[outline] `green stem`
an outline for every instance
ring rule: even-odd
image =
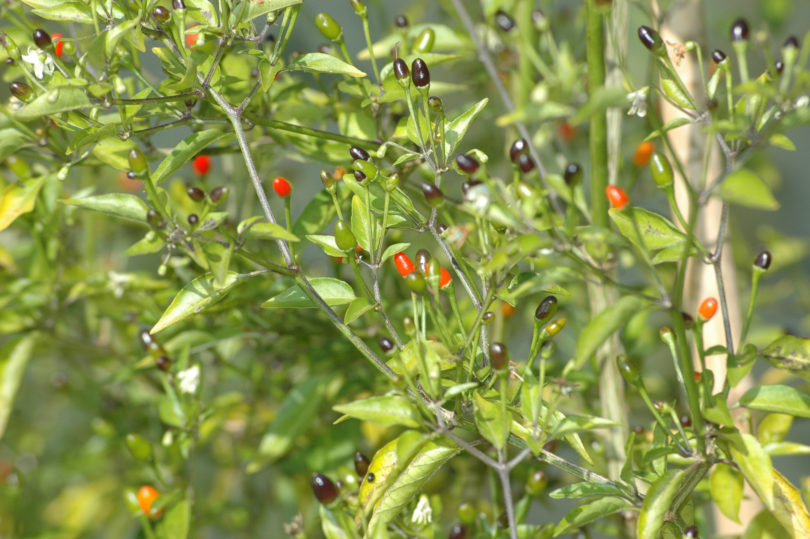
[[[737,348],[738,351],[743,349],[746,343],[746,340],[750,325],[753,315],[753,311],[758,290],[758,285],[763,273],[759,268],[754,268],[751,291],[747,312],[743,328],[739,340],[739,344]]]
[[[608,180],[607,129],[606,112],[592,114],[590,121],[590,159],[592,168],[591,177],[591,199],[593,223],[597,226],[604,227],[609,227],[608,208],[608,203],[605,193]],[[587,0],[587,20],[586,24],[587,46],[586,51],[588,71],[588,85],[590,94],[597,92],[605,85],[605,52],[603,19],[595,0]]]

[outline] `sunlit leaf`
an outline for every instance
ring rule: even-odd
[[[347,304],[354,300],[356,296],[351,286],[344,281],[333,278],[313,278],[308,281],[328,305],[333,307]],[[315,308],[316,304],[296,285],[262,303],[262,308]]]
[[[147,206],[140,198],[132,194],[120,193],[105,194],[81,198],[76,198],[61,200],[64,204],[100,212],[105,214],[146,225]]]
[[[159,184],[176,172],[186,163],[202,152],[207,147],[223,138],[230,135],[230,133],[219,129],[209,129],[197,132],[188,136],[177,144],[173,150],[164,159],[152,174],[152,179],[155,184]]]
[[[199,313],[212,303],[220,299],[239,282],[240,274],[229,271],[223,283],[218,284],[213,274],[209,273],[196,278],[189,283],[179,292],[154,326],[150,331],[153,335],[168,327]]]
[[[7,185],[0,193],[0,230],[4,230],[20,216],[33,210],[37,196],[45,181],[45,177],[41,176],[40,177],[22,182]]]
[[[0,350],[0,440],[3,437],[14,403],[20,384],[33,351],[36,338],[34,333],[29,333],[23,336],[15,338],[7,342]]]
[[[399,395],[385,395],[372,397],[334,406],[333,409],[338,412],[363,421],[370,421],[383,426],[400,425],[412,428],[417,428],[421,426],[420,416],[407,398]]]
[[[775,210],[779,208],[779,204],[773,196],[769,187],[758,175],[748,169],[739,169],[729,174],[721,183],[717,190],[719,196],[730,203],[753,208],[767,210]]]

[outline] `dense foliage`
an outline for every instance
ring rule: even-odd
[[[764,246],[730,227],[730,216],[780,208],[766,147],[795,150],[789,130],[810,123],[810,40],[778,35],[790,2],[773,2],[756,26],[730,13],[722,50],[666,37],[676,2],[472,0],[403,3],[395,20],[380,1],[190,0],[128,2],[123,0],[3,0],[0,4],[0,55],[10,92],[0,119],[0,456],[0,535],[11,537],[329,537],[548,537],[577,532],[649,538],[713,536],[718,514],[746,525],[745,537],[810,537],[810,518],[796,480],[777,471],[780,456],[810,454],[810,447],[789,439],[790,424],[810,417],[810,340],[762,322],[758,292],[777,275],[800,303],[809,295],[796,269],[806,244],[771,232]],[[694,268],[708,268],[716,294],[695,296]],[[761,501],[761,511],[740,514],[744,490]],[[676,133],[687,132],[693,155],[685,161]],[[738,293],[748,306],[735,313]],[[691,63],[696,80],[682,76]]]

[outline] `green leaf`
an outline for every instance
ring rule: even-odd
[[[693,108],[688,97],[681,89],[677,82],[665,74],[662,74],[661,81],[663,93],[680,106],[688,110]]]
[[[331,307],[348,304],[356,298],[352,287],[344,281],[338,279],[321,277],[309,279],[310,283],[315,290],[324,300]],[[296,285],[269,299],[262,304],[262,308],[314,308],[318,306]]]
[[[230,135],[230,133],[219,129],[209,129],[196,132],[183,139],[159,165],[152,175],[152,180],[156,185],[161,183],[177,171],[186,163],[200,153],[203,149],[225,137]]]
[[[672,246],[684,245],[687,237],[680,231],[669,220],[658,214],[641,208],[633,207],[622,210],[610,209],[609,215],[623,236],[636,246],[652,251]],[[633,217],[635,217],[643,242],[643,246],[640,241],[633,222]]]
[[[9,156],[16,152],[27,144],[27,138],[25,134],[18,130],[13,128],[8,128],[6,129],[0,129],[0,162],[4,161]]]
[[[352,65],[332,55],[318,52],[313,52],[300,55],[287,65],[287,69],[293,71],[301,71],[318,73],[339,74],[357,78],[366,77],[366,73]]]
[[[41,176],[37,178],[7,185],[0,193],[0,231],[4,230],[20,216],[33,210],[37,196],[45,181],[46,176]]]
[[[687,474],[687,469],[671,469],[654,482],[646,494],[644,500],[637,524],[637,536],[641,539],[656,539],[667,513],[671,508],[680,487]]]
[[[666,133],[671,130],[675,129],[684,125],[691,123],[691,119],[684,117],[679,117],[669,121],[663,126],[661,128],[654,131],[643,140],[646,141],[652,140]]]
[[[788,371],[795,375],[806,379],[810,379],[810,339],[792,336],[793,335],[786,335],[777,339],[760,352],[761,357],[774,367]]]
[[[146,225],[147,206],[140,198],[132,194],[120,193],[107,194],[80,198],[67,199],[60,201],[65,204],[99,212],[116,217]]]
[[[376,218],[370,214],[365,204],[358,195],[353,195],[352,201],[351,230],[357,242],[365,251],[370,252],[373,239],[378,236]]]
[[[774,455],[768,449],[768,445],[781,443],[786,437],[793,423],[794,416],[780,413],[770,413],[763,418],[759,423],[757,434],[758,438],[765,448],[769,455]]]
[[[397,243],[388,246],[384,251],[380,260],[380,264],[385,263],[385,261],[399,252],[403,252],[407,250],[411,245],[410,243]]]
[[[91,103],[84,90],[76,87],[68,86],[64,86],[55,88],[37,97],[15,113],[16,118],[22,121],[26,121],[31,120],[45,116],[53,115],[78,109],[91,106]]]
[[[739,523],[739,510],[743,492],[743,486],[744,480],[742,475],[735,467],[722,463],[717,463],[709,479],[709,486],[711,495],[721,512],[728,518]]]
[[[242,19],[243,22],[251,20],[255,18],[277,10],[301,4],[303,0],[267,0],[260,2],[253,0],[248,0],[248,6],[246,13]],[[234,12],[238,13],[240,7],[238,6],[234,8]]]
[[[298,237],[279,224],[264,222],[259,222],[250,227],[248,234],[251,237],[261,239],[281,240],[295,242],[301,241]]]
[[[795,151],[796,147],[794,143],[785,135],[780,133],[775,134],[771,135],[768,141],[771,145],[790,151]]]
[[[630,319],[645,307],[645,302],[634,296],[625,296],[592,318],[580,333],[577,343],[577,357],[574,368],[578,369],[582,367],[611,334],[623,327]]]
[[[607,108],[624,106],[627,101],[627,93],[623,88],[611,87],[602,87],[597,89],[589,98],[587,102],[579,108],[577,112],[569,121],[571,125],[575,126],[587,120],[596,114],[603,114]]]
[[[386,395],[373,397],[333,406],[335,411],[360,420],[373,422],[383,426],[401,425],[412,428],[419,428],[421,424],[419,414],[413,407],[409,399],[399,395]],[[337,421],[343,421],[344,417]]]
[[[128,248],[124,253],[127,256],[135,256],[155,253],[161,251],[164,247],[164,241],[155,232],[150,230],[143,238]]]
[[[235,272],[228,272],[223,283],[218,284],[213,274],[208,273],[194,279],[179,292],[154,326],[149,333],[155,334],[170,326],[182,321],[200,312],[212,303],[218,301],[232,288],[237,284],[241,276]]]
[[[484,98],[471,107],[463,113],[448,123],[445,127],[445,155],[452,156],[456,150],[468,130],[470,125],[484,109],[488,102],[488,98]]]
[[[358,539],[359,537],[354,529],[354,523],[351,518],[346,512],[340,510],[333,512],[323,504],[319,504],[319,511],[321,523],[321,528],[324,535],[325,539]]]
[[[333,235],[306,235],[306,238],[320,247],[327,256],[338,257],[343,257],[345,254],[337,247],[335,239]]]
[[[604,517],[633,507],[628,502],[620,498],[614,497],[605,497],[590,503],[579,506],[569,512],[565,516],[555,528],[553,536],[556,537],[570,532],[591,522]]]
[[[8,341],[0,350],[0,441],[3,436],[13,407],[16,396],[28,363],[32,355],[35,342],[35,333],[29,333],[23,336]]]
[[[561,487],[549,493],[549,497],[556,499],[561,499],[570,498],[574,499],[611,496],[618,497],[624,496],[624,494],[618,487],[611,484],[603,483],[578,482]]]
[[[190,505],[188,501],[184,499],[170,508],[157,528],[157,534],[160,539],[185,539],[188,535],[190,526],[191,512]]]
[[[303,210],[294,224],[293,229],[293,233],[300,237],[321,232],[326,226],[336,216],[336,210],[329,194],[325,190],[320,192],[311,199]]]
[[[375,304],[363,297],[358,297],[350,303],[346,310],[344,317],[344,323],[348,325],[361,317],[366,313],[374,309]]]
[[[309,378],[294,387],[286,396],[274,419],[263,436],[256,455],[249,464],[247,468],[247,473],[255,473],[269,463],[274,462],[288,453],[292,447],[295,440],[314,424],[324,398],[330,377],[324,375]]]
[[[756,174],[748,169],[740,169],[728,174],[717,189],[718,196],[730,203],[753,208],[767,210],[775,210],[779,208],[779,204],[773,196],[767,184]]]
[[[481,435],[491,443],[497,449],[503,449],[506,443],[508,432],[508,413],[504,413],[499,403],[494,403],[485,399],[477,393],[474,393],[474,403],[475,408],[474,413],[475,423]]]
[[[550,437],[555,438],[576,432],[620,426],[620,423],[604,418],[593,416],[566,415],[554,428]]]
[[[737,463],[746,480],[750,484],[767,507],[773,511],[774,506],[773,481],[773,470],[770,458],[756,439],[751,434],[741,433],[742,447],[738,448],[735,444],[729,444],[728,448],[733,460]]]
[[[749,523],[745,531],[740,539],[782,539],[790,537],[799,537],[793,535],[781,525],[780,521],[768,510],[763,510],[754,517]]]
[[[796,417],[810,418],[810,395],[787,385],[766,385],[751,388],[740,398],[739,405],[756,410],[792,415]]]

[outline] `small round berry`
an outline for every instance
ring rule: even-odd
[[[522,138],[517,138],[513,143],[510,148],[509,152],[510,160],[514,163],[516,163],[519,156],[527,151],[528,147],[526,140]]]
[[[715,49],[711,54],[713,60],[715,64],[720,64],[724,61],[725,61],[727,57],[725,53],[721,50],[719,49]]]
[[[524,153],[518,156],[518,165],[520,169],[523,173],[528,173],[535,169],[535,164],[529,155]]]
[[[361,183],[368,178],[366,175],[363,171],[359,170],[354,170],[353,174],[357,182]]]
[[[774,66],[777,73],[781,75],[784,69],[784,62],[780,60],[781,61],[776,61]]]
[[[199,176],[203,177],[208,174],[211,168],[211,158],[206,155],[198,155],[193,159],[192,164],[192,168],[195,173]]]
[[[362,453],[358,451],[355,453],[354,460],[355,471],[359,477],[364,477],[367,473],[370,462],[368,458]]]
[[[422,58],[417,58],[412,62],[411,69],[411,75],[413,84],[418,88],[424,88],[430,85],[431,79],[428,67]]]
[[[383,352],[387,353],[391,352],[394,348],[394,343],[390,339],[386,337],[379,338],[379,345]]]
[[[199,217],[196,213],[192,213],[188,215],[187,220],[188,224],[192,226],[195,226],[199,221]]]
[[[439,187],[434,184],[428,183],[424,183],[421,187],[422,192],[428,204],[433,207],[437,207],[441,206],[444,202],[444,197],[443,193]]]
[[[700,305],[698,309],[698,313],[703,319],[708,320],[712,318],[716,314],[718,307],[718,303],[716,299],[712,297],[710,297],[703,300]]]
[[[735,42],[747,40],[749,35],[749,27],[747,21],[743,18],[739,18],[733,22],[730,33],[731,35],[731,40]]]
[[[639,167],[646,166],[655,150],[655,146],[653,142],[649,141],[644,141],[637,146],[634,153],[633,160],[634,164]]]
[[[503,344],[498,342],[494,342],[490,345],[489,352],[492,365],[495,370],[504,370],[508,364],[508,354],[506,346]]]
[[[351,155],[352,160],[359,160],[368,161],[370,158],[370,156],[366,150],[360,147],[356,146],[352,146],[349,151],[350,157]]]
[[[334,482],[324,475],[319,473],[314,473],[311,480],[311,485],[315,496],[319,502],[326,505],[331,503],[337,499],[338,495],[338,490]]]
[[[541,495],[545,490],[548,484],[548,479],[543,470],[535,470],[529,477],[526,484],[526,489],[529,494],[536,497]]]
[[[292,191],[291,185],[285,178],[281,177],[276,177],[273,181],[273,188],[277,195],[283,198],[289,197]]]
[[[187,190],[187,194],[191,200],[197,202],[202,201],[205,197],[205,192],[200,189],[196,187],[189,187]]]
[[[459,519],[462,523],[468,524],[474,522],[477,514],[475,507],[471,503],[465,502],[458,507],[457,511],[457,515]]]
[[[159,496],[158,491],[151,486],[147,485],[143,485],[137,492],[137,499],[143,513],[148,516],[154,518],[160,515],[162,511],[154,513],[152,511],[152,507],[155,501]]]
[[[612,207],[618,210],[623,209],[629,202],[629,197],[622,189],[614,185],[608,185],[605,190],[606,191],[606,195]]]
[[[682,426],[686,428],[691,427],[692,423],[691,417],[685,414],[680,416],[679,421]]]
[[[771,264],[772,259],[771,254],[769,251],[766,250],[759,253],[756,257],[753,265],[758,268],[762,270],[768,270]]]
[[[456,163],[461,171],[469,175],[474,174],[478,169],[480,165],[477,160],[473,157],[469,155],[463,154],[459,154],[456,158]]]

